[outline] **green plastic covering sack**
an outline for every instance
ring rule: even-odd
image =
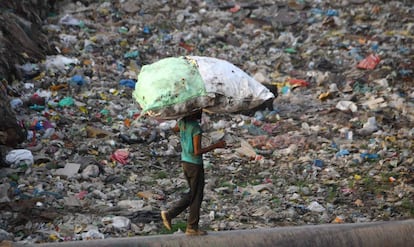
[[[184,57],[171,57],[162,59],[154,63],[143,66],[138,77],[138,81],[133,92],[133,96],[143,110],[142,115],[147,114],[152,116],[166,119],[180,117],[189,113],[189,109],[194,110],[203,108],[209,105],[210,100],[207,95],[204,83],[198,71],[197,65]]]

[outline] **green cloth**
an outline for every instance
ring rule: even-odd
[[[169,107],[186,102],[192,99],[207,95],[204,82],[198,70],[197,64],[195,62],[184,57],[168,57],[151,64],[143,66],[138,76],[138,81],[136,84],[133,96],[140,105],[144,113],[148,111],[157,111],[167,107]]]
[[[183,161],[194,164],[201,165],[203,164],[202,155],[194,155],[194,152],[193,137],[197,135],[201,135],[202,134],[202,130],[199,124],[196,120],[182,120],[178,121],[178,126],[180,130],[180,138],[182,150],[181,155],[182,162]]]

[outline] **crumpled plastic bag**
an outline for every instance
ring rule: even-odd
[[[80,26],[82,25],[82,21],[77,19],[74,17],[68,14],[66,14],[66,15],[62,17],[59,21],[59,23],[63,25],[74,26]]]
[[[357,112],[358,108],[356,104],[354,102],[350,101],[345,101],[346,100],[342,101],[339,101],[336,106],[336,108],[342,111],[346,111]]]
[[[357,68],[361,69],[365,69],[372,70],[378,65],[381,60],[379,56],[374,54],[371,54],[364,59],[358,63]]]
[[[6,163],[11,165],[11,168],[17,168],[23,165],[25,165],[30,166],[34,164],[34,158],[30,150],[22,149],[15,149],[17,150],[13,150],[6,155]]]
[[[111,159],[123,165],[126,165],[128,163],[129,151],[125,149],[118,149],[120,150],[116,150],[111,156]]]
[[[76,58],[72,58],[66,57],[62,55],[57,55],[55,56],[48,56],[46,57],[45,66],[47,70],[57,71],[61,72],[65,72],[66,69],[68,65],[75,64],[79,64],[79,60]]]

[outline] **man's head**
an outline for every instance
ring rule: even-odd
[[[202,110],[200,110],[202,109],[198,110],[194,112],[193,112],[189,115],[185,117],[184,118],[184,119],[189,120],[201,120],[202,116]]]

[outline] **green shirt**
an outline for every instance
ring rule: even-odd
[[[194,164],[202,165],[203,163],[202,155],[195,155],[194,152],[193,137],[197,135],[201,135],[202,131],[202,130],[198,122],[194,120],[181,120],[178,122],[178,126],[180,130],[180,138],[182,150],[181,155],[182,162],[183,161]]]

